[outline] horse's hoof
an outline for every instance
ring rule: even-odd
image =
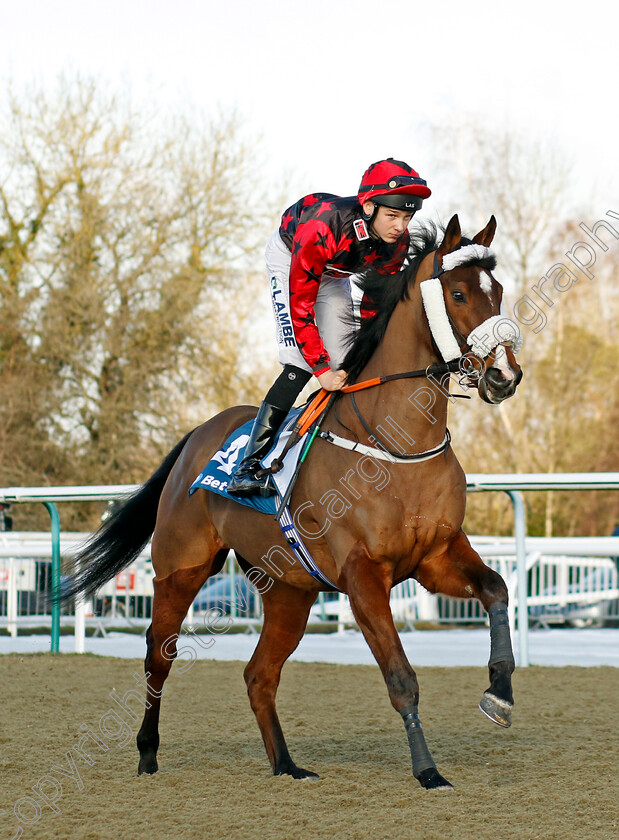
[[[296,773],[292,774],[294,779],[302,779],[315,780],[320,778],[319,775],[311,771],[300,768],[297,768]]]
[[[158,765],[157,760],[155,756],[145,756],[140,758],[138,769],[138,775],[147,774],[151,775],[156,773],[158,770]]]
[[[318,774],[308,770],[300,768],[293,764],[278,768],[274,771],[274,775],[289,775],[296,779],[319,779]]]
[[[454,790],[453,786],[443,777],[440,774],[436,768],[430,768],[423,771],[417,778],[422,787],[428,790]]]
[[[490,720],[503,727],[510,727],[512,722],[511,718],[512,704],[490,693],[484,693],[478,707]]]

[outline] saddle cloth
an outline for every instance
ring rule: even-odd
[[[237,465],[241,462],[252,427],[253,421],[249,421],[232,434],[194,481],[189,490],[189,496],[201,488],[220,495],[233,501],[274,516],[293,476],[305,443],[305,436],[287,453],[282,470],[272,476],[276,486],[278,495],[267,497],[256,495],[247,498],[232,496],[226,492],[226,487]],[[332,591],[338,591],[337,587],[318,567],[304,544],[287,506],[278,522],[282,533],[291,551],[306,571],[325,588]],[[289,412],[272,449],[261,462],[263,467],[270,466],[274,458],[279,457],[291,434],[295,423],[306,406],[294,408]]]
[[[223,496],[228,499],[253,508],[263,513],[275,515],[281,498],[285,493],[294,472],[304,444],[305,439],[300,440],[286,455],[283,469],[272,477],[278,490],[278,496],[263,497],[258,494],[246,498],[229,495],[225,490],[237,465],[242,461],[253,423],[253,419],[235,430],[194,481],[189,490],[190,496],[198,489],[205,489]],[[270,466],[274,458],[278,457],[289,438],[295,423],[305,406],[298,408],[293,408],[287,416],[272,449],[261,462],[263,467]]]

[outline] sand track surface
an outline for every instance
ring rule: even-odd
[[[56,655],[0,656],[0,680],[2,703],[0,809],[0,838],[78,838],[82,840],[250,840],[408,840],[610,840],[619,837],[619,670],[611,668],[532,668],[515,672],[514,724],[510,730],[499,729],[478,711],[477,704],[488,680],[482,668],[418,668],[421,691],[420,712],[429,746],[441,772],[455,786],[454,793],[425,792],[412,777],[406,736],[400,717],[392,710],[378,667],[287,663],[278,695],[278,711],[294,760],[321,775],[318,782],[272,776],[245,690],[240,662],[197,661],[183,672],[180,660],[167,681],[161,716],[160,773],[138,778],[135,738],[143,710],[133,674],[142,675],[141,661]],[[73,747],[89,728],[101,742],[85,739],[82,757]],[[124,711],[110,699],[110,691],[123,698],[132,688]]]

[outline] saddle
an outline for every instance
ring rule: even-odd
[[[234,502],[274,516],[291,551],[308,573],[327,590],[338,591],[336,586],[319,569],[305,545],[294,523],[288,507],[288,502],[304,456],[308,451],[311,440],[307,440],[299,433],[304,426],[303,418],[312,404],[292,409],[287,416],[272,449],[261,462],[264,470],[270,473],[277,489],[277,495],[264,497],[259,494],[247,497],[230,496],[225,489],[236,466],[242,459],[254,421],[249,421],[233,432],[193,482],[189,490],[189,496],[201,488],[222,496]],[[318,415],[320,419],[324,416],[322,410]]]
[[[230,496],[226,491],[229,480],[237,465],[242,461],[253,423],[252,419],[233,432],[193,482],[189,490],[191,496],[197,489],[205,489],[223,496],[230,500],[253,508],[263,513],[276,514],[279,503],[279,496],[262,497],[258,494],[247,497]],[[292,432],[293,427],[303,409],[292,409],[286,418],[271,450],[262,461],[263,468],[269,467],[274,458],[280,456]],[[273,477],[280,497],[285,493],[289,481],[295,469],[302,443],[300,440],[294,452],[290,452],[282,469]]]

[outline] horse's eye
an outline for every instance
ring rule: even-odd
[[[462,303],[466,302],[466,296],[462,291],[458,290],[452,290],[451,294],[455,302]]]

